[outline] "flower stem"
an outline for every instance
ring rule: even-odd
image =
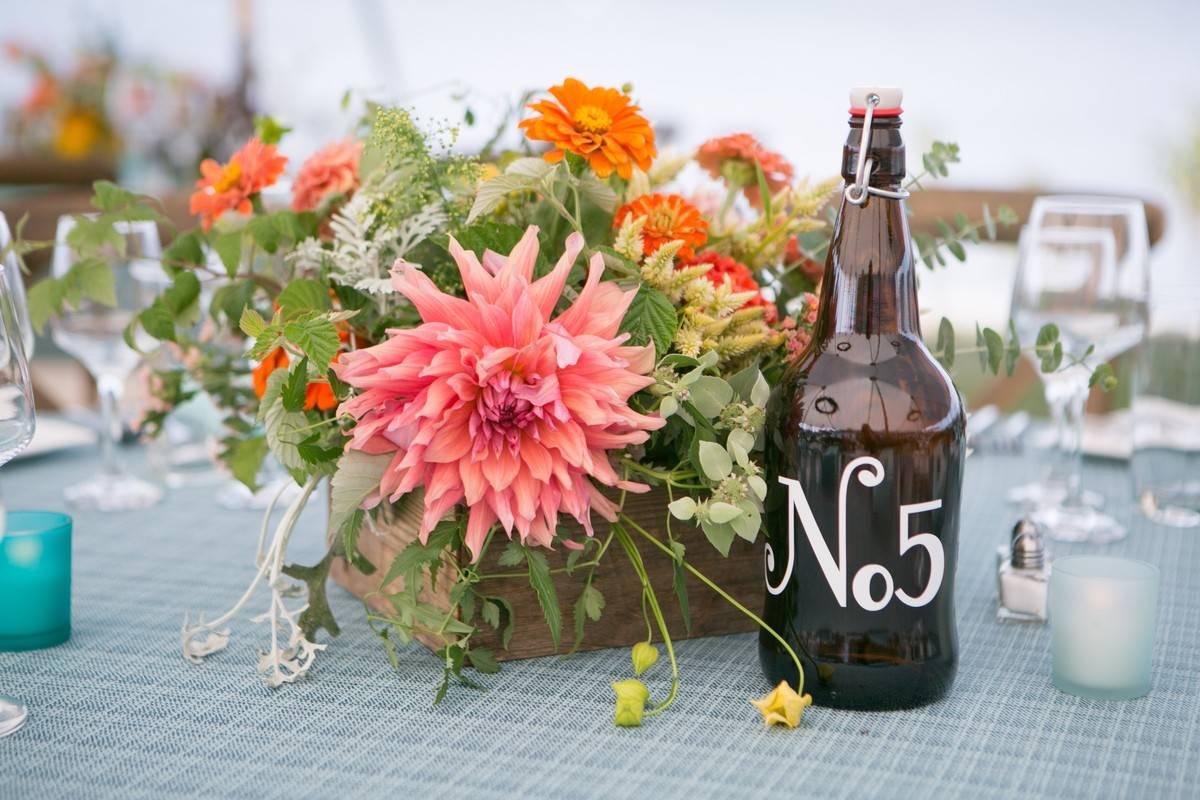
[[[679,683],[679,670],[670,634],[639,551],[623,526],[619,523],[613,525],[612,529],[629,558],[631,564],[642,582],[644,599],[648,601],[668,654],[672,676],[671,685],[666,700],[646,712],[648,716],[663,712],[673,703],[677,696]],[[626,515],[620,515],[628,521]]]
[[[777,640],[792,659],[797,670],[798,681],[797,692],[803,695],[804,671],[798,656],[785,639],[763,620],[726,592],[685,560],[676,556],[674,552],[627,515],[622,513],[620,519],[662,551],[682,565],[685,569]]]

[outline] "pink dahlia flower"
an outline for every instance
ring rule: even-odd
[[[315,153],[302,165],[294,181],[292,207],[296,211],[316,210],[326,198],[335,195],[352,193],[359,185],[359,164],[363,146],[361,141],[347,140],[328,145]]]
[[[665,420],[635,412],[627,403],[632,394],[653,383],[654,347],[627,346],[618,328],[635,293],[600,280],[604,261],[593,255],[585,285],[572,305],[552,319],[572,265],[585,243],[578,233],[570,236],[554,270],[539,280],[531,281],[538,250],[537,229],[531,226],[507,258],[488,250],[481,261],[450,239],[450,251],[461,273],[468,299],[445,294],[419,269],[400,260],[392,270],[393,285],[412,302],[424,322],[418,328],[391,330],[385,342],[343,355],[334,368],[339,378],[361,391],[338,410],[357,419],[348,447],[371,453],[394,453],[373,503],[424,487],[423,542],[437,522],[459,502],[470,508],[465,543],[477,559],[488,532],[498,521],[511,539],[514,528],[523,543],[550,546],[562,511],[568,514],[592,534],[590,511],[614,521],[617,508],[594,484],[640,491],[648,487],[621,480],[609,461],[609,451],[644,442]]]

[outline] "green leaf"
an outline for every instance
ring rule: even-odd
[[[214,234],[210,243],[219,257],[226,270],[228,277],[232,278],[236,276],[241,263],[242,241],[242,230]]]
[[[1063,356],[1063,351],[1058,327],[1053,323],[1047,323],[1040,328],[1035,341],[1035,353],[1039,357],[1041,370],[1048,373],[1057,370],[1061,364]]]
[[[268,450],[267,440],[262,435],[254,437],[226,440],[227,446],[223,454],[223,460],[235,478],[253,492],[258,490],[257,477]]]
[[[332,636],[338,636],[340,631],[328,602],[326,589],[328,582],[329,571],[335,554],[331,547],[319,563],[309,567],[293,564],[283,567],[283,573],[305,583],[308,587],[307,604],[298,621],[299,626],[307,639],[314,642],[317,630],[324,629]]]
[[[967,256],[965,249],[961,242],[955,239],[946,240],[946,248],[958,261],[962,262],[966,260]]]
[[[493,600],[487,599],[481,604],[480,611],[480,615],[483,621],[495,629],[499,629],[501,622],[501,607]]]
[[[585,612],[588,618],[593,622],[598,621],[601,617],[606,604],[602,592],[590,583],[581,594],[580,599],[584,606]]]
[[[77,307],[82,300],[91,300],[110,307],[116,306],[115,277],[109,265],[100,258],[88,258],[77,261],[63,277],[66,287],[66,300],[71,305]]]
[[[982,208],[983,221],[986,233],[988,239],[992,241],[996,240],[997,234],[996,224],[991,214],[989,206],[985,203]]]
[[[1020,356],[1021,348],[1017,331],[1014,323],[1012,319],[1009,320],[1009,338],[1005,353],[1005,371],[1008,376],[1012,376]]]
[[[331,302],[326,284],[320,281],[312,279],[294,279],[288,283],[276,300],[286,320],[307,311],[325,311],[331,309]]]
[[[489,249],[497,253],[506,254],[512,250],[524,235],[524,227],[487,220],[473,223],[455,232],[455,239],[463,249],[474,253],[480,257]]]
[[[63,304],[65,289],[61,281],[53,278],[45,278],[28,289],[27,296],[27,304],[31,323],[35,330],[40,333],[44,330],[46,322],[60,312]]]
[[[162,253],[163,262],[168,268],[183,265],[199,266],[205,264],[205,259],[202,247],[202,236],[196,231],[188,231],[176,237]]]
[[[773,219],[772,208],[772,199],[766,177],[759,161],[754,162],[757,185],[763,208],[763,218],[767,220]]]
[[[667,353],[674,338],[678,323],[675,308],[667,296],[660,291],[642,283],[628,309],[619,330],[630,334],[630,344],[637,345],[654,344],[657,356],[661,357]]]
[[[280,124],[274,117],[267,115],[257,115],[253,118],[255,134],[264,144],[278,144],[286,133],[292,132],[292,128]]]
[[[608,214],[612,214],[616,207],[618,198],[615,192],[608,183],[600,180],[590,171],[579,177],[577,185],[581,197]]]
[[[201,286],[198,277],[192,272],[186,270],[177,272],[171,284],[162,294],[161,300],[169,312],[177,318],[189,318],[194,321],[194,315],[198,308],[198,302],[201,291]]]
[[[142,310],[138,316],[138,321],[144,331],[152,337],[161,341],[176,341],[176,331],[174,318],[170,311],[159,301],[156,301],[149,306]]]
[[[987,359],[988,369],[994,374],[998,374],[1004,358],[1005,349],[1003,339],[997,332],[990,328],[983,328],[983,334],[987,355]]]
[[[723,446],[714,442],[706,441],[701,441],[698,446],[698,450],[700,465],[704,475],[712,481],[717,482],[728,476],[732,470],[732,461],[728,452]]]
[[[673,587],[685,626],[685,630],[690,634],[691,630],[690,608],[686,580],[686,572],[682,563],[685,552],[685,547],[682,543],[672,540],[670,544],[674,557],[672,561],[673,571]]]
[[[378,490],[381,478],[392,458],[390,454],[371,455],[358,450],[346,450],[338,462],[337,468],[331,480],[331,487],[329,517],[329,527],[334,530],[339,530],[361,505],[368,495]]]
[[[672,516],[678,519],[686,521],[694,517],[697,505],[695,500],[691,496],[686,496],[675,500],[668,504],[668,509]]]
[[[239,323],[239,327],[248,337],[256,339],[262,335],[268,327],[267,323],[257,311],[249,307],[245,307],[241,315]]]
[[[256,244],[269,254],[277,253],[281,236],[273,216],[269,215],[253,216],[248,222],[246,228]]]
[[[742,515],[742,510],[736,506],[730,503],[717,501],[710,503],[708,508],[710,517],[713,521],[719,524],[728,523]]]
[[[460,523],[451,517],[441,521],[430,533],[425,544],[415,539],[397,554],[380,584],[381,588],[387,586],[400,577],[406,577],[406,588],[410,588],[410,578],[414,577],[417,571],[428,565],[432,568],[439,560],[444,549],[451,544],[458,529]],[[435,609],[432,621],[435,628],[441,624],[445,612]],[[458,628],[458,632],[470,632],[471,628],[467,626],[465,630]],[[446,630],[452,629],[448,625]]]
[[[718,417],[725,408],[733,399],[733,389],[724,379],[714,376],[701,376],[689,386],[690,398],[692,403],[705,415],[710,418]]]
[[[500,672],[500,665],[491,651],[485,648],[472,647],[469,651],[468,656],[472,667],[482,674],[494,674]]]
[[[510,567],[517,566],[525,562],[525,552],[521,545],[518,541],[513,540],[508,542],[498,561],[499,566]]]
[[[562,620],[556,591],[545,555],[539,551],[527,548],[525,552],[529,567],[530,584],[537,596],[550,632],[555,649],[559,648]]]
[[[939,326],[936,347],[939,354],[939,360],[946,369],[952,369],[955,358],[955,334],[953,326],[948,318],[942,316]]]
[[[288,374],[281,392],[281,399],[285,410],[289,412],[299,412],[303,410],[306,398],[308,379],[308,360],[306,356],[292,367]]]
[[[1106,362],[1096,367],[1089,379],[1089,388],[1098,385],[1100,386],[1101,390],[1107,393],[1115,389],[1118,384],[1118,380],[1114,373],[1111,364]]]
[[[503,609],[503,617],[506,621],[501,632],[501,643],[505,650],[508,650],[515,627],[515,615],[511,604],[509,600],[503,597],[497,596],[490,596],[488,600],[497,604]]]
[[[728,556],[731,545],[735,535],[733,528],[728,524],[722,524],[711,522],[706,522],[702,524],[702,529],[710,543],[720,552],[722,556]]]
[[[492,178],[486,181],[477,189],[474,201],[466,222],[470,225],[479,217],[490,213],[500,206],[511,192],[531,190],[540,185],[552,181],[557,170],[557,165],[549,163],[538,157],[518,158],[508,166],[504,174]]]
[[[331,362],[337,353],[340,343],[336,328],[329,320],[318,317],[301,318],[284,325],[283,334],[287,339],[309,357],[313,363],[323,367]]]

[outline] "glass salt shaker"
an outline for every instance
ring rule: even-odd
[[[998,570],[997,574],[999,597],[998,619],[1002,621],[1044,623],[1047,619],[1047,603],[1050,568],[1041,532],[1029,518],[1023,518],[1013,529],[1010,548],[1001,548],[998,554]]]

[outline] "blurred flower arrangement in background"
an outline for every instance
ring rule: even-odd
[[[408,111],[370,104],[354,134],[315,153],[296,170],[290,207],[268,208],[263,195],[289,168],[276,146],[287,128],[261,117],[255,135],[224,163],[204,160],[190,203],[201,224],[176,234],[162,259],[172,283],[132,324],[135,328],[185,355],[158,375],[151,424],[198,390],[208,392],[226,415],[222,458],[234,476],[254,490],[265,458],[276,458],[301,488],[269,536],[270,507],[260,533],[255,581],[239,602],[214,620],[185,621],[180,637],[186,658],[197,662],[228,644],[228,624],[266,582],[271,635],[257,666],[270,686],[305,676],[319,654],[318,631],[339,632],[324,591],[335,558],[380,577],[377,592],[391,611],[368,610],[368,618],[395,666],[397,643],[435,640],[445,669],[438,699],[453,681],[473,684],[465,669],[497,670],[496,655],[476,643],[484,625],[497,631],[506,647],[514,624],[511,604],[487,591],[489,576],[480,566],[488,547],[504,548],[499,564],[526,570],[556,647],[563,635],[563,613],[543,548],[569,551],[565,571],[579,581],[573,616],[576,647],[605,609],[594,566],[622,551],[639,580],[648,637],[631,651],[635,676],[658,662],[657,637],[667,650],[671,688],[656,704],[638,678],[615,682],[617,725],[635,725],[670,706],[679,688],[679,665],[638,545],[671,560],[680,609],[687,620],[686,574],[700,581],[778,636],[692,564],[672,522],[695,526],[719,553],[758,537],[766,486],[759,457],[768,388],[810,339],[839,180],[797,180],[795,167],[744,132],[710,140],[686,157],[659,154],[653,128],[625,88],[591,87],[569,78],[530,106],[520,149],[476,157],[454,151],[454,128],[419,125]],[[95,216],[80,219],[71,240],[86,266],[122,219],[163,219],[154,200],[102,181],[96,185]],[[314,566],[287,565],[287,545],[306,501],[326,478],[331,484],[328,553]],[[87,297],[103,300],[112,285],[91,269],[41,281],[29,293],[36,325]],[[420,536],[389,564],[370,564],[357,544],[411,503],[420,504]],[[806,703],[802,686],[783,686],[759,703],[767,722],[795,726]],[[625,511],[625,496],[653,487],[667,494],[663,537]],[[693,162],[714,180],[711,190],[685,195],[675,183],[680,171]],[[449,607],[433,605],[422,590],[450,580]],[[932,265],[948,240],[927,240],[922,253]],[[306,585],[306,600],[295,603],[295,581]]]
[[[56,65],[42,52],[18,42],[9,42],[4,47],[8,61],[28,71],[31,83],[22,100],[3,112],[8,154],[37,155],[70,162],[113,161],[124,183],[159,189],[183,185],[193,176],[197,164],[208,154],[226,152],[250,132],[251,116],[236,92],[226,92],[189,73],[163,69],[125,59],[109,44],[80,50],[69,67]]]

